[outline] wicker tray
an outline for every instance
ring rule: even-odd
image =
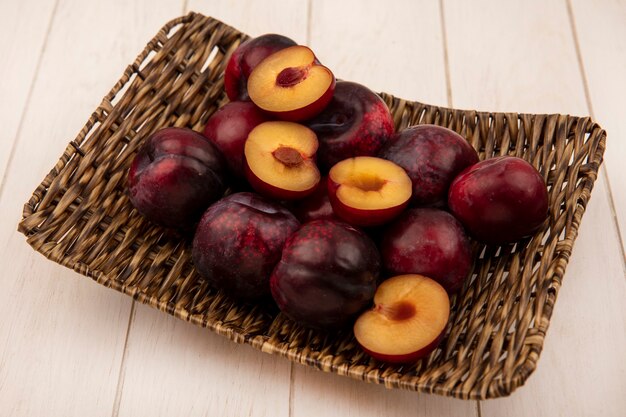
[[[209,116],[226,101],[222,76],[229,55],[247,36],[212,18],[192,13],[166,24],[128,68],[26,204],[19,230],[26,235],[28,244],[48,258],[105,285],[177,317],[208,328],[235,341],[319,369],[387,386],[463,398],[482,399],[506,396],[525,382],[536,366],[557,295],[577,231],[601,163],[607,134],[592,120],[564,115],[539,115],[466,111],[431,106],[380,94],[391,108],[397,128],[420,123],[432,123],[446,126],[460,133],[479,151],[481,159],[504,154],[520,156],[533,164],[548,182],[550,193],[549,226],[541,233],[516,244],[498,247],[478,245],[474,273],[461,292],[453,299],[450,321],[443,344],[427,358],[408,367],[381,364],[362,353],[349,331],[329,334],[308,330],[288,320],[270,306],[240,304],[209,288],[191,265],[190,244],[141,218],[126,197],[126,172],[142,140],[160,127],[175,125],[201,130]]]

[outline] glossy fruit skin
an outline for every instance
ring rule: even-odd
[[[136,209],[151,221],[170,228],[181,229],[190,228],[198,219],[207,207],[222,196],[226,188],[227,169],[225,161],[218,148],[200,134],[189,129],[171,127],[160,130],[151,135],[135,157],[131,165],[128,176],[129,198]]]
[[[226,104],[213,114],[208,120],[203,134],[220,149],[225,158],[232,173],[238,177],[243,179],[244,173],[243,161],[244,155],[244,145],[249,133],[253,128],[262,123],[269,120],[268,116],[251,102],[247,101],[234,101]]]
[[[334,213],[332,206],[329,199],[327,183],[327,179],[322,177],[312,194],[302,199],[295,202],[292,207],[292,211],[299,221],[303,223],[315,220],[338,220]]]
[[[213,205],[204,213],[194,235],[192,254],[194,265],[212,287],[219,289],[234,297],[246,300],[258,299],[270,294],[269,279],[274,267],[279,260],[283,246],[288,237],[299,228],[299,222],[287,209],[254,193],[237,193],[226,197]]]
[[[385,270],[392,275],[407,274],[420,274],[431,278],[436,281],[450,293],[460,290],[472,267],[471,244],[460,222],[450,214],[442,210],[431,208],[409,209],[389,226],[384,233],[381,245],[381,252]]]
[[[244,101],[250,101],[247,89],[247,81],[250,74],[255,67],[265,58],[273,53],[291,46],[297,45],[295,41],[282,35],[272,34],[266,34],[244,42],[234,51],[229,60],[224,75],[224,85],[226,93],[231,101],[239,100]]]
[[[394,134],[394,124],[389,109],[381,98],[366,87],[353,82],[338,81],[331,101],[323,111],[315,117],[304,123],[316,133],[320,142],[320,148],[318,152],[318,163],[324,172],[328,171],[333,165],[342,160],[356,156],[375,156],[384,144]]]
[[[466,168],[478,162],[479,158],[475,150],[464,138],[453,131],[440,126],[432,125],[420,125],[410,127],[396,134],[381,151],[379,156],[392,161],[401,166],[406,170],[413,183],[412,205],[417,206],[443,207],[446,205],[449,186],[457,175]]]
[[[271,292],[279,308],[290,318],[307,326],[325,329],[337,328],[346,324],[360,312],[369,306],[374,295],[380,268],[380,258],[374,243],[363,233],[344,223],[331,220],[317,220],[305,224],[288,239],[284,247],[281,259],[272,273],[271,282]]]
[[[549,200],[546,184],[543,178],[532,165],[520,158],[509,156],[502,156],[480,162],[462,172],[453,182],[449,190],[448,205],[453,214],[460,220],[475,239],[488,244],[498,244],[511,243],[533,234],[541,229],[547,217]]]

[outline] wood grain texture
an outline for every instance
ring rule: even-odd
[[[582,116],[588,114],[568,18],[564,2],[555,0],[547,1],[509,2],[505,8],[496,0],[480,0],[473,4],[457,0],[444,0],[444,8],[448,46],[453,106],[459,108],[473,108],[490,111],[511,111],[521,113],[566,113]]]
[[[622,0],[606,1],[601,3],[576,0],[571,0],[571,9],[581,56],[582,64],[588,87],[591,113],[608,132],[607,149],[605,156],[605,167],[610,183],[615,211],[621,234],[622,250],[626,247],[626,163],[626,125],[624,117],[624,99],[626,92],[626,1]]]
[[[310,45],[323,62],[331,68],[339,78],[360,82],[377,91],[384,91],[410,99],[416,99],[446,105],[446,86],[441,22],[437,2],[397,2],[389,5],[379,1],[360,1],[358,6],[350,2],[317,1],[312,3],[311,15]],[[451,400],[430,395],[386,389],[381,386],[366,384],[322,373],[300,366],[295,366],[292,393],[293,416],[335,415],[340,416],[402,416],[408,414],[418,416],[476,416],[476,402]],[[394,65],[400,55],[402,64]],[[350,24],[346,24],[346,16],[350,16]],[[414,39],[423,40],[416,43]]]
[[[282,1],[278,0],[264,0],[260,1],[250,0],[239,0],[235,1],[223,0],[210,1],[204,0],[188,0],[187,11],[195,11],[218,19],[231,26],[252,36],[257,36],[267,33],[276,33],[290,37],[298,43],[306,43],[308,19],[307,21],[308,5],[307,0]]]
[[[626,310],[624,303],[626,292],[622,267],[618,261],[620,253],[613,223],[609,216],[610,211],[605,182],[600,177],[595,186],[592,198],[584,218],[553,316],[536,372],[519,391],[509,398],[482,402],[482,417],[512,416],[581,417],[594,416],[623,417],[626,409],[626,364],[623,357],[626,347]]]
[[[617,235],[611,216],[606,185],[599,179],[587,210],[565,277],[536,373],[510,398],[481,402],[482,416],[587,416],[591,415],[622,416],[626,405],[623,393],[626,388],[626,365],[623,354],[626,344],[626,306],[623,302],[626,290]],[[517,110],[529,112],[567,112],[580,115],[588,113],[566,6],[563,2],[533,2],[508,3],[505,9],[497,1],[482,1],[470,5],[464,2],[445,0],[445,13],[453,104],[457,107],[474,107],[496,111]]]
[[[190,416],[203,415],[236,416],[287,416],[289,412],[289,400],[291,365],[287,360],[256,351],[247,346],[237,345],[205,329],[196,327],[144,306],[139,306],[132,321],[121,381],[122,396],[119,407],[119,416],[156,415],[169,415],[178,414]],[[306,1],[284,3],[274,1],[266,2],[250,1],[233,3],[228,1],[197,1],[191,0],[186,8],[221,20],[249,34],[257,35],[269,32],[281,33],[303,43],[306,36]],[[148,402],[145,393],[151,393]]]
[[[25,200],[33,188],[51,168],[66,145],[76,134],[93,109],[145,42],[173,12],[167,9],[165,1],[128,3],[124,1],[92,2],[62,0],[57,7],[30,101],[16,147],[13,162],[0,198],[0,264],[3,270],[0,280],[0,313],[4,319],[0,327],[0,416],[110,416],[112,410],[129,319],[131,301],[45,259],[31,250],[15,230]],[[27,67],[24,74],[14,76],[16,84],[28,85],[18,77],[34,78]],[[47,9],[34,7],[31,14],[45,13]],[[48,19],[31,16],[34,22]]]
[[[37,79],[0,200],[0,266],[0,315],[6,319],[0,324],[0,415],[20,416],[179,415],[391,415],[476,415],[475,404],[369,385],[293,365],[293,374],[287,361],[257,352],[143,306],[136,306],[123,362],[131,300],[98,285],[36,255],[14,231],[24,201],[129,62],[163,23],[182,13],[182,2],[137,0],[103,2],[60,0],[37,78],[34,73],[52,9],[52,2],[0,2],[0,13],[7,22],[0,31],[4,38],[20,40],[0,45],[5,60],[0,64],[0,92],[11,100],[0,100],[0,122],[9,128],[0,133],[0,177],[33,80]],[[612,221],[606,186],[600,179],[585,217],[536,374],[510,398],[482,403],[482,416],[622,416],[626,406],[626,370],[623,355],[626,344],[625,282],[619,245]],[[311,1],[311,17],[307,19],[308,2],[216,1],[189,0],[188,9],[211,15],[253,35],[276,31],[310,44],[339,77],[359,81],[377,90],[436,104],[447,104],[440,18],[437,2],[351,2]],[[515,111],[588,113],[565,4],[556,1],[521,4],[483,1],[470,5],[460,1],[444,0],[453,102],[457,107]],[[619,100],[624,94],[624,2],[593,4],[571,1],[595,115],[609,133],[607,166],[624,236],[623,144]]]
[[[352,417],[373,417],[384,416],[388,417],[421,416],[452,416],[456,417],[471,416],[477,416],[477,401],[467,401],[394,389],[390,390],[381,385],[369,384],[330,374],[325,373],[298,365],[294,365],[294,384],[292,388],[292,416],[299,417],[331,416]]]
[[[290,363],[253,350],[250,346],[235,345],[230,341],[205,329],[190,324],[143,305],[137,305],[128,341],[128,349],[123,372],[123,391],[119,411],[119,417],[145,416],[256,416],[279,417],[289,415]]]
[[[2,56],[2,65],[0,65],[0,118],[0,176],[0,185],[4,176],[12,148],[29,96],[50,24],[56,0],[28,0],[24,1],[6,1],[0,2],[0,14],[3,18],[4,23],[0,28],[0,39],[6,40],[0,43],[0,56]]]
[[[406,1],[386,2],[371,0],[356,2],[324,0],[312,2],[311,11],[310,45],[323,63],[331,68],[338,78],[359,82],[376,91],[383,91],[406,99],[415,100],[437,105],[447,105],[443,42],[438,2],[432,1]]]

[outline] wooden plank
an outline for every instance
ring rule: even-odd
[[[226,0],[219,0],[215,1],[189,0],[187,7],[189,11],[195,11],[218,19],[231,26],[252,36],[257,36],[267,33],[278,33],[289,37],[299,43],[306,43],[308,19],[307,18],[308,4],[307,0],[296,0],[287,2],[276,0],[239,0],[235,2]]]
[[[31,89],[42,51],[56,1],[52,0],[39,1],[35,0],[28,0],[17,2],[0,2],[0,16],[3,16],[3,23],[0,27],[0,39],[11,40],[0,43],[0,54],[3,58],[0,68],[0,127],[0,184],[2,183],[13,145]]]
[[[626,0],[606,2],[588,2],[577,0],[571,0],[571,9],[588,89],[590,110],[595,118],[608,131],[607,150],[605,157],[605,169],[608,175],[616,215],[622,241],[622,251],[626,246],[626,166],[623,162],[626,158],[626,125],[624,121],[624,98],[626,94],[626,27]]]
[[[248,346],[236,345],[227,339],[202,328],[164,314],[145,305],[136,305],[136,313],[130,332],[123,376],[123,390],[119,413],[119,417],[140,415],[161,416],[184,415],[229,416],[287,416],[289,408],[290,365],[288,361],[261,353]]]
[[[145,413],[147,409],[150,415],[165,415],[273,416],[287,416],[289,412],[289,398],[291,365],[287,360],[259,352],[248,346],[238,345],[205,329],[199,328],[139,305],[131,326],[121,382],[123,389],[119,409],[119,416],[132,416]],[[284,34],[301,43],[306,37],[306,2],[251,1],[239,2],[235,6],[229,1],[200,2],[191,0],[187,9],[217,18],[251,35],[273,32]]]
[[[576,242],[553,315],[537,370],[522,388],[510,398],[482,402],[482,417],[517,416],[553,416],[582,417],[592,416],[623,417],[626,409],[626,364],[624,360],[626,345],[626,310],[624,303],[626,288],[622,266],[619,261],[620,252],[608,201],[605,181],[601,177],[596,185]]]
[[[438,105],[447,105],[443,42],[438,3],[429,1],[412,1],[382,2],[374,0],[364,1],[341,1],[324,0],[312,2],[310,44],[322,62],[334,71],[338,78],[359,82],[376,91],[383,91],[411,100],[416,100]]]
[[[511,398],[482,402],[482,416],[517,416],[540,415],[587,416],[591,415],[622,416],[626,406],[626,364],[623,359],[626,345],[626,306],[623,302],[626,292],[626,285],[617,235],[611,215],[606,186],[600,177],[584,218],[553,316],[537,371]],[[462,1],[446,0],[444,8],[453,102],[458,107],[499,111],[548,112],[587,114],[584,91],[565,2],[536,1],[508,3],[505,9],[500,2],[489,0],[467,3]]]
[[[331,416],[343,417],[352,416],[366,417],[371,416],[400,417],[409,416],[477,416],[477,402],[460,400],[442,397],[437,395],[420,394],[396,389],[390,390],[381,385],[369,384],[347,378],[325,373],[299,365],[294,366],[294,383],[292,395],[292,402],[293,416],[298,417]]]
[[[312,4],[310,44],[322,61],[332,69],[339,78],[352,80],[363,83],[376,91],[385,91],[406,98],[446,105],[446,86],[443,47],[439,8],[436,2],[405,2],[383,3],[378,1],[352,2],[317,1]],[[292,415],[297,417],[322,415],[345,416],[423,416],[476,416],[476,401],[462,401],[398,390],[387,390],[382,386],[366,384],[346,378],[323,373],[300,366],[295,366],[292,393]]]
[[[0,316],[4,318],[0,328],[0,416],[109,416],[112,412],[132,301],[127,297],[109,290],[45,259],[27,246],[23,237],[15,231],[23,203],[60,156],[66,145],[76,134],[106,93],[149,39],[168,18],[180,13],[180,4],[172,10],[172,3],[164,0],[89,2],[78,0],[61,0],[55,14],[30,101],[16,145],[14,156],[0,199],[0,237],[0,264],[4,268],[0,278]],[[24,74],[13,74],[16,85],[27,85],[33,74],[28,68]],[[36,23],[41,17],[32,16]]]
[[[459,0],[444,0],[444,9],[453,103],[454,107],[496,111],[512,111],[522,113],[567,113],[583,115],[587,114],[585,99],[565,7],[562,2],[533,0],[528,2],[514,2],[504,7],[495,0],[481,0],[471,5]]]

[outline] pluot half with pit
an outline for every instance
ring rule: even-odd
[[[294,46],[279,51],[264,59],[252,72],[248,80],[247,88],[251,99],[258,107],[280,119],[290,121],[300,121],[308,119],[320,113],[328,104],[332,98],[336,82],[333,74],[329,69],[318,62],[313,52],[306,46]]]
[[[290,200],[302,198],[314,192],[321,178],[320,173],[315,162],[315,155],[318,148],[318,143],[315,133],[306,127],[296,123],[281,121],[272,121],[260,124],[251,131],[245,143],[244,153],[246,177],[254,189],[265,196],[281,200]]]
[[[231,101],[240,100],[250,100],[249,96],[247,86],[249,76],[256,66],[264,59],[275,52],[298,44],[290,38],[276,34],[266,34],[248,40],[242,43],[232,54],[227,64],[224,75],[224,85],[227,96]]]

